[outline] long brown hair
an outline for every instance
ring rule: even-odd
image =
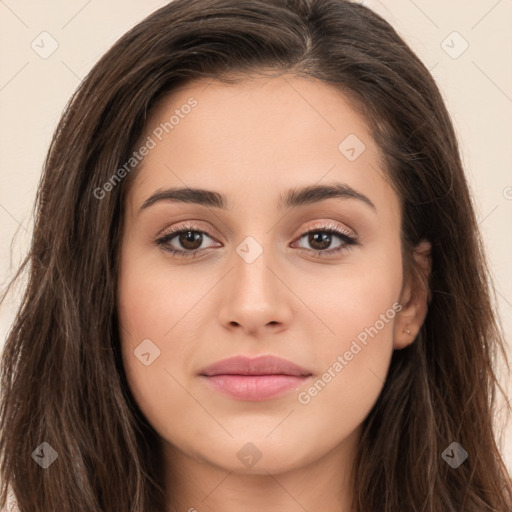
[[[354,508],[358,512],[456,512],[512,511],[512,484],[497,445],[493,423],[496,390],[503,391],[494,372],[498,354],[506,360],[502,329],[494,311],[495,297],[452,124],[436,84],[426,68],[387,22],[364,6],[344,0],[175,0],[151,15],[123,36],[95,65],[67,105],[49,148],[35,204],[35,225],[31,248],[15,279],[27,271],[28,281],[23,300],[5,344],[1,368],[0,453],[3,503],[10,485],[22,512],[75,511],[152,512],[165,510],[158,436],[141,413],[128,388],[121,361],[116,306],[117,268],[124,194],[136,170],[101,194],[97,192],[130,157],[151,109],[162,96],[196,78],[231,80],[253,73],[293,73],[337,86],[367,121],[383,156],[383,165],[402,203],[402,250],[407,273],[415,272],[411,249],[424,238],[432,242],[431,294],[427,317],[413,345],[394,353],[383,391],[365,421],[353,472]],[[43,470],[30,455],[45,441],[59,456],[52,465]],[[441,453],[456,441],[469,455],[456,470],[444,461]]]

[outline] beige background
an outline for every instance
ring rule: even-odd
[[[150,13],[168,2],[160,0],[137,1],[133,0],[48,0],[42,3],[25,0],[0,0],[0,156],[0,289],[5,285],[27,250],[32,226],[31,210],[44,157],[57,122],[66,103],[83,78],[102,54],[126,31]],[[512,229],[512,30],[512,0],[447,1],[405,0],[376,1],[366,0],[364,3],[384,16],[409,43],[433,74],[443,93],[454,121],[471,185],[476,199],[479,217],[497,287],[500,313],[506,333],[509,349],[512,344]],[[20,296],[18,290],[0,310],[0,345],[3,343]],[[503,436],[505,460],[512,472],[512,420]],[[43,54],[52,50],[52,44],[57,49],[50,55]]]

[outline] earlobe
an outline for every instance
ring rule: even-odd
[[[395,336],[394,343],[394,349],[401,349],[412,344],[416,336],[416,334],[412,332],[410,328],[403,328],[401,336]]]
[[[418,332],[414,332],[409,328],[402,328],[398,333],[395,328],[395,332],[393,348],[399,350],[405,348],[414,342]]]
[[[426,317],[428,309],[428,304],[431,299],[431,293],[429,285],[429,278],[431,270],[431,245],[429,241],[423,240],[415,249],[413,254],[416,266],[415,269],[406,276],[407,282],[403,289],[400,299],[402,306],[402,310],[397,314],[394,331],[394,349],[400,349],[405,348],[413,342],[421,328]]]

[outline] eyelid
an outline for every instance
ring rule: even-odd
[[[155,238],[159,239],[171,234],[177,233],[188,230],[191,231],[203,232],[212,238],[218,238],[209,228],[202,226],[194,220],[189,221],[185,221],[174,226],[165,229]]]
[[[323,220],[317,220],[303,228],[300,228],[297,233],[293,236],[294,240],[299,237],[303,236],[316,229],[331,229],[336,231],[340,231],[347,236],[356,240],[358,239],[358,234],[354,231],[346,226],[337,224],[329,220],[321,221]],[[203,232],[213,239],[219,238],[211,232],[208,228],[201,226],[195,222],[197,221],[191,220],[163,230],[156,238],[159,239],[164,237],[169,234],[178,233],[186,230]]]
[[[359,235],[353,230],[345,226],[335,222],[328,220],[323,221],[316,221],[312,224],[308,225],[304,228],[303,227],[304,231],[301,229],[297,236],[300,236],[308,233],[314,230],[331,229],[336,231],[340,231],[348,237],[352,238],[357,241]]]

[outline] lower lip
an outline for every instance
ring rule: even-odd
[[[253,375],[249,376],[224,374],[223,375],[203,376],[211,387],[232,397],[244,400],[260,401],[270,399],[284,394],[301,386],[308,377],[306,376],[276,375]]]

